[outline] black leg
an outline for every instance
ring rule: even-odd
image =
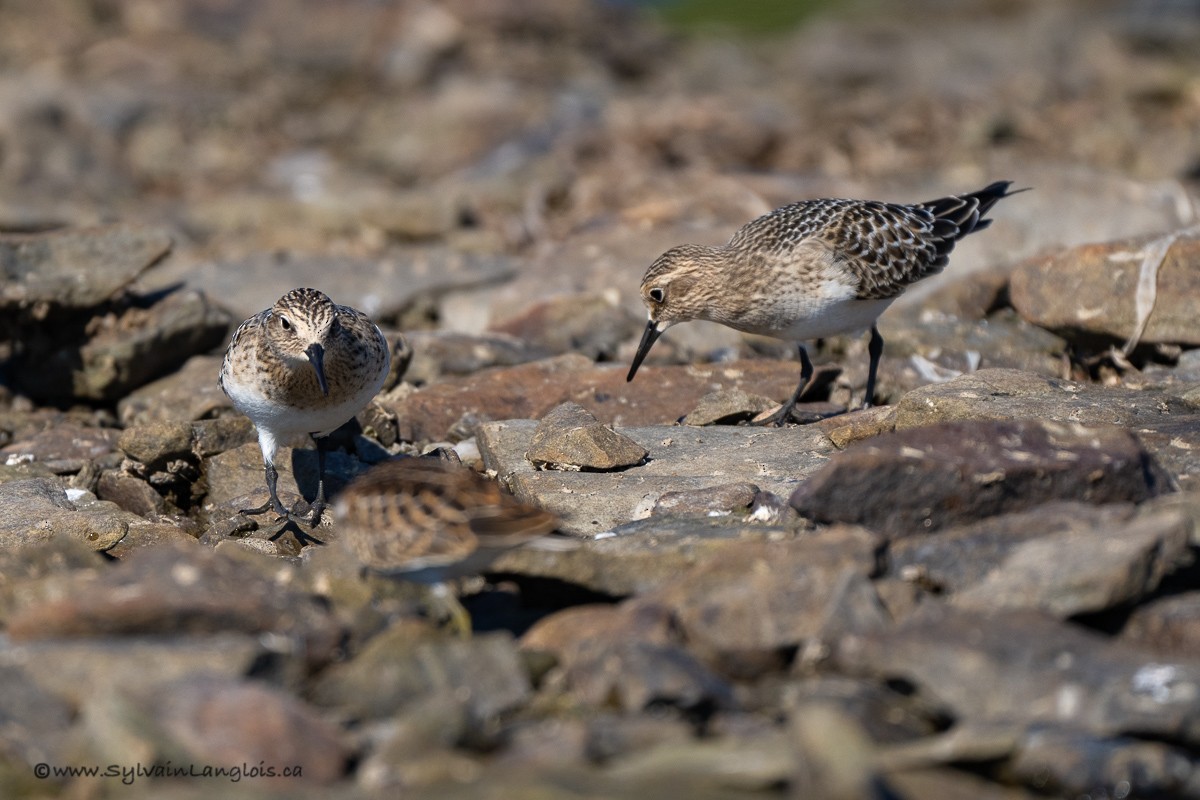
[[[871,336],[869,341],[868,350],[870,361],[863,408],[870,408],[873,404],[874,394],[878,364],[881,358],[884,342],[878,330],[874,324],[871,328]]]
[[[318,483],[316,497],[311,505],[311,514],[306,523],[314,526],[319,522],[326,505],[324,482],[326,451],[325,437],[314,438],[318,459]]]
[[[801,374],[799,383],[791,398],[780,410],[763,421],[763,425],[772,424],[780,427],[789,419],[796,405],[812,379],[814,369],[804,346],[798,344],[798,351],[801,364]]]
[[[239,512],[248,515],[260,514],[272,509],[281,516],[286,517],[288,513],[279,499],[277,493],[278,473],[273,464],[267,463],[264,469],[266,482],[269,492],[269,500],[261,506],[250,509],[243,509]]]

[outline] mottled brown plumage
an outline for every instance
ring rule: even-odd
[[[784,206],[745,225],[723,246],[682,245],[666,252],[653,263],[642,280],[641,293],[650,318],[627,377],[631,380],[654,342],[672,324],[697,319],[715,321],[739,330],[798,342],[868,328],[871,332],[869,371],[864,405],[871,405],[882,340],[874,323],[882,312],[911,284],[943,270],[956,241],[991,224],[984,216],[1000,199],[1011,195],[1008,181],[999,181],[975,192],[908,205],[870,201],[831,199],[804,201]],[[801,381],[792,397],[772,420],[779,424],[787,419],[810,379],[813,371],[804,347],[800,345]]]
[[[353,481],[335,500],[334,509],[339,537],[362,564],[375,571],[414,581],[432,583],[479,572],[504,550],[535,540],[554,530],[558,520],[553,514],[522,502],[503,491],[497,482],[487,479],[464,467],[456,467],[432,458],[405,458],[381,463]]]
[[[279,515],[291,518],[278,498],[274,459],[281,439],[309,433],[316,440],[319,460],[318,492],[308,522],[316,525],[324,506],[324,456],[323,439],[363,409],[381,388],[390,367],[390,350],[380,330],[363,312],[336,303],[316,289],[297,288],[284,295],[273,306],[245,320],[235,333],[223,361],[218,383],[236,407],[256,424],[270,499],[265,505],[246,513],[260,513],[273,508]]]

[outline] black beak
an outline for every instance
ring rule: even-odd
[[[318,343],[314,343],[309,345],[305,352],[316,373],[318,384],[323,394],[328,396],[329,390],[326,378],[323,364],[324,354],[324,348]]]
[[[632,381],[639,367],[655,342],[661,334],[661,331],[657,328],[657,324],[654,320],[650,320],[646,327],[628,373],[627,378],[627,382]]]

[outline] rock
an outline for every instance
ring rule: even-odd
[[[838,449],[844,449],[852,443],[890,432],[895,429],[896,410],[895,406],[875,406],[827,418],[814,423],[814,427],[824,432]]]
[[[553,409],[544,416],[534,431],[526,457],[535,466],[555,469],[608,471],[633,466],[642,462],[648,454],[647,450],[628,437],[614,431],[611,426],[602,424],[587,410],[572,402],[567,402]]]
[[[270,633],[296,638],[297,657],[316,664],[329,658],[340,637],[340,627],[320,605],[307,596],[278,588],[273,580],[245,562],[192,545],[188,547],[162,547],[139,550],[98,576],[69,590],[63,597],[29,605],[9,618],[8,633],[15,640],[81,636],[208,634],[229,631],[259,635]]]
[[[760,395],[751,395],[740,389],[736,388],[710,393],[701,398],[696,407],[681,420],[684,425],[697,426],[720,424],[734,424],[752,419],[764,412],[778,408],[780,404]]]
[[[1136,507],[1125,503],[1097,505],[1074,501],[1052,501],[1027,510],[992,516],[975,522],[943,529],[934,536],[917,536],[898,539],[889,544],[889,574],[907,579],[941,593],[957,594],[978,585],[991,570],[1003,563],[1023,543],[1045,537],[1050,538],[1063,534],[1085,535],[1096,531],[1100,538],[1118,537],[1135,516]]]
[[[681,572],[729,546],[738,547],[738,542],[795,538],[788,528],[731,517],[703,518],[660,516],[623,525],[594,539],[583,540],[577,548],[557,552],[527,547],[509,550],[494,561],[489,571],[494,573],[554,579],[614,597],[620,597],[649,591],[675,579]]]
[[[645,323],[617,304],[615,298],[599,294],[559,295],[537,301],[514,314],[491,324],[489,330],[512,336],[548,353],[557,354],[577,351],[592,360],[612,360],[622,342],[638,333]]]
[[[1193,560],[1188,545],[1190,526],[1180,511],[1164,510],[1140,515],[1128,523],[1105,530],[1072,530],[1038,538],[1017,545],[1009,556],[978,583],[964,589],[953,598],[953,603],[965,608],[984,609],[1019,608],[1039,609],[1053,616],[1064,618],[1136,603],[1156,589],[1165,576]]]
[[[0,262],[4,263],[6,280],[0,292],[0,309],[8,313],[18,309],[37,309],[38,316],[44,316],[48,310],[88,310],[110,301],[145,270],[159,261],[171,250],[171,237],[162,230],[128,225],[114,225],[106,227],[60,231],[32,235],[0,237]]]
[[[792,710],[789,718],[791,737],[798,752],[798,764],[794,768],[792,785],[800,796],[829,798],[833,800],[859,800],[863,798],[882,798],[891,794],[881,786],[881,776],[877,773],[875,748],[857,721],[834,704],[811,702],[801,704]]]
[[[546,352],[515,337],[498,333],[470,334],[451,331],[437,331],[417,330],[405,334],[412,347],[412,359],[404,375],[407,382],[417,385],[427,384],[448,376],[467,375],[486,368],[514,366],[547,357]]]
[[[48,691],[33,680],[25,670],[16,665],[5,664],[0,667],[0,746],[7,755],[14,754],[29,764],[43,763],[64,758],[67,735],[73,721],[74,709],[62,698]]]
[[[232,403],[221,390],[217,382],[222,360],[221,356],[195,355],[190,358],[176,371],[139,387],[120,399],[117,404],[118,416],[124,426],[142,425],[157,421],[202,420],[225,410],[232,410]]]
[[[876,572],[880,540],[862,529],[843,527],[788,542],[747,542],[722,550],[665,585],[632,601],[636,604],[668,608],[692,652],[724,674],[742,678],[779,668],[780,653],[816,635],[829,615],[829,600],[847,570],[869,575]]]
[[[749,710],[785,707],[790,717],[795,716],[797,711],[815,706],[835,707],[846,717],[860,725],[873,742],[881,745],[902,743],[933,735],[938,729],[938,722],[932,709],[922,703],[921,698],[904,693],[880,683],[843,676],[816,674],[778,684],[779,696],[769,696],[761,706],[756,702],[751,704]]]
[[[860,524],[895,538],[924,533],[1053,500],[1078,500],[1096,503],[1141,502],[1164,490],[1161,482],[1145,468],[1147,456],[1130,433],[1114,426],[1092,426],[1036,420],[1006,422],[978,421],[944,423],[887,434],[837,454],[826,467],[809,478],[791,496],[790,503],[801,515],[818,522]]]
[[[92,401],[113,401],[134,389],[177,368],[191,355],[207,351],[219,344],[233,320],[225,310],[212,304],[204,294],[193,292],[173,292],[146,308],[132,307],[95,317],[88,324],[84,339],[65,330],[64,336],[39,339],[20,351],[15,361],[22,390],[35,397],[54,400],[81,399]]]
[[[256,506],[267,500],[261,448],[255,443],[249,443],[216,455],[206,461],[205,468],[208,490],[205,507],[210,518],[223,514],[235,514],[240,508]],[[315,498],[317,485],[317,455],[314,449],[281,447],[276,456],[275,465],[279,474],[279,492],[281,501],[288,507],[300,499]],[[367,467],[354,456],[336,450],[327,453],[325,479],[327,496],[332,496]],[[293,493],[292,486],[296,486],[299,494]]]
[[[1066,728],[1049,727],[1029,731],[1005,767],[1006,774],[1042,791],[1056,792],[1061,796],[1110,795],[1115,791],[1131,797],[1192,797],[1200,790],[1200,768],[1189,752],[1157,742],[1143,741],[1129,737],[1101,737]]]
[[[122,432],[117,444],[128,457],[139,462],[152,470],[164,469],[168,461],[191,457],[193,453],[193,428],[189,422],[175,421],[129,427]]]
[[[254,668],[282,655],[257,636],[229,633],[208,636],[167,638],[161,637],[133,637],[89,639],[48,639],[8,644],[0,654],[0,663],[4,668],[19,667],[42,689],[63,699],[76,709],[84,706],[92,699],[112,691],[113,687],[130,685],[129,675],[143,675],[151,663],[155,682],[205,674],[243,677]]]
[[[1024,262],[1013,271],[1010,287],[1010,300],[1021,316],[1038,326],[1059,332],[1083,343],[1095,345],[1095,339],[1124,341],[1134,333],[1137,320],[1137,292],[1143,263],[1157,254],[1156,249],[1166,244],[1161,236],[1137,238],[1084,245]],[[1139,341],[1149,344],[1162,343],[1200,346],[1200,326],[1190,299],[1200,293],[1200,276],[1194,266],[1200,259],[1200,234],[1182,234],[1170,246],[1154,281],[1157,289],[1153,307]]]
[[[138,520],[136,516],[122,512],[113,504],[103,503],[72,502],[60,481],[47,478],[31,478],[0,483],[0,507],[7,510],[0,518],[0,543],[7,547],[45,541],[60,537],[74,538],[99,551],[111,549],[127,534],[131,519]]]
[[[406,441],[442,440],[458,421],[469,413],[481,420],[537,419],[565,401],[578,403],[607,425],[636,426],[672,423],[694,408],[701,397],[718,388],[744,387],[782,399],[791,396],[798,375],[795,363],[761,360],[696,366],[644,367],[634,382],[626,383],[627,366],[596,365],[582,355],[570,354],[516,366],[487,369],[465,377],[444,380],[398,397],[385,396],[379,401],[394,411],[400,422],[400,436]]]
[[[0,449],[0,458],[4,458],[44,463],[59,472],[76,472],[87,462],[103,461],[116,450],[121,432],[111,428],[86,427],[68,423],[43,430],[27,438],[15,441]]]
[[[755,485],[746,481],[696,489],[663,493],[658,499],[651,510],[651,515],[700,516],[723,516],[736,513],[745,513],[750,507],[761,490]]]
[[[959,722],[1010,722],[1025,726],[1050,722],[1102,736],[1125,733],[1194,745],[1200,738],[1196,723],[1200,696],[1200,661],[1185,659],[1162,660],[1067,623],[1056,622],[1033,611],[977,612],[928,603],[920,612],[885,630],[843,637],[833,647],[831,667],[850,674],[887,680],[905,679],[934,701],[942,703]]]
[[[310,697],[319,705],[336,709],[357,720],[376,720],[400,713],[435,694],[445,693],[465,715],[471,727],[482,730],[494,723],[498,715],[517,708],[527,701],[532,691],[511,637],[501,633],[479,635],[467,640],[451,639],[426,635],[414,639],[411,626],[400,625],[375,637],[350,660],[330,667],[317,678]]]
[[[1200,591],[1193,590],[1154,599],[1139,606],[1132,612],[1121,631],[1120,638],[1131,644],[1146,648],[1168,657],[1187,657],[1200,651]]]
[[[775,728],[767,728],[749,736],[669,743],[634,755],[610,767],[607,774],[624,782],[628,789],[616,793],[623,796],[665,796],[671,793],[669,786],[673,783],[680,788],[683,797],[702,797],[703,787],[716,787],[725,791],[764,792],[789,781],[793,777],[796,757],[793,744],[784,732]],[[656,786],[659,790],[637,788]]]
[[[358,308],[378,322],[395,320],[406,313],[432,307],[440,295],[460,289],[493,285],[511,278],[514,268],[506,257],[458,252],[442,246],[409,246],[391,248],[380,257],[362,258],[349,256],[311,255],[293,252],[256,252],[241,258],[198,263],[180,258],[156,270],[155,279],[164,282],[180,282],[213,296],[223,298],[236,320],[241,320],[272,306],[286,287],[307,286],[326,289],[335,302]],[[331,276],[338,276],[337,289],[331,288]]]
[[[112,502],[122,509],[142,517],[166,513],[167,509],[163,497],[146,482],[134,476],[114,470],[106,470],[100,476],[96,491],[97,496],[101,499]]]
[[[1195,410],[1186,402],[1168,395],[1145,391],[1093,386],[1006,369],[980,370],[942,384],[927,386],[908,393],[897,405],[896,429],[900,430],[954,420],[1004,420],[1030,418],[1087,424],[1100,423],[1135,427],[1178,415],[1191,417]]]
[[[625,712],[641,711],[653,703],[694,710],[727,707],[732,704],[732,688],[677,644],[671,634],[669,617],[662,607],[627,603],[620,606],[585,606],[572,608],[544,618],[532,627],[522,639],[521,646],[525,651],[554,653],[566,687],[579,701],[594,707],[614,707]]]
[[[190,764],[245,769],[243,777],[257,785],[285,787],[332,783],[343,775],[349,753],[338,728],[298,698],[261,683],[208,674],[155,683],[150,689],[136,686],[116,688],[122,696],[108,719],[103,719],[103,710],[91,712],[90,724],[97,734],[109,724],[117,729],[103,739],[120,741],[122,736],[141,742],[156,760],[183,760]],[[97,741],[96,746],[114,760],[121,756]],[[298,774],[284,774],[283,770],[300,769]],[[134,749],[123,743],[122,750]]]
[[[478,443],[486,467],[496,471],[518,497],[558,514],[563,532],[591,535],[610,530],[649,513],[655,502],[665,492],[707,488],[715,482],[750,481],[767,492],[787,497],[802,478],[823,466],[834,447],[821,432],[804,426],[769,430],[726,426],[707,428],[673,427],[628,428],[622,432],[650,452],[647,463],[620,472],[595,474],[535,470],[524,458],[537,425],[531,420],[512,420],[501,423],[485,423],[479,427]]]

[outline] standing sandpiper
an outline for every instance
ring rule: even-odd
[[[796,342],[870,328],[869,370],[863,407],[871,406],[883,342],[875,323],[883,311],[911,284],[943,270],[956,241],[991,224],[984,216],[998,200],[1016,193],[1006,191],[1012,182],[1000,181],[974,192],[908,205],[869,201],[830,199],[804,201],[784,206],[743,226],[724,246],[681,245],[666,252],[649,267],[639,288],[650,318],[626,379],[630,381],[655,341],[670,325],[696,319],[711,320],[742,331]],[[788,419],[814,372],[805,347],[800,343],[801,378],[793,397],[767,421],[780,425]]]
[[[285,294],[273,306],[244,321],[234,334],[223,363],[218,383],[237,409],[254,422],[263,454],[269,501],[260,507],[242,512],[256,514],[272,509],[283,518],[293,519],[277,497],[278,474],[274,462],[279,440],[306,433],[316,441],[318,456],[318,490],[306,524],[316,525],[325,506],[324,478],[325,448],[323,439],[363,409],[382,387],[390,368],[390,351],[382,332],[366,315],[356,309],[335,304],[321,291],[300,287]]]
[[[522,502],[502,490],[496,481],[486,479],[466,467],[454,466],[429,457],[410,457],[383,462],[351,482],[337,497],[333,506],[339,538],[364,568],[390,577],[433,586],[434,597],[447,608],[453,628],[464,636],[471,631],[470,618],[444,582],[452,579],[481,572],[503,551],[528,543],[555,551],[576,546],[575,540],[543,537],[555,529],[558,520],[553,514]]]

